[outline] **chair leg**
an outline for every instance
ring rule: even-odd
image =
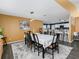
[[[59,53],[59,47],[60,46],[56,47],[57,53]]]
[[[54,59],[54,51],[52,49],[52,59]]]
[[[59,53],[59,48],[57,48],[57,52]]]
[[[34,53],[35,51],[35,44],[34,46]]]
[[[53,52],[52,59],[54,59],[54,54]]]
[[[31,47],[31,51],[32,49],[32,43],[30,47]]]
[[[29,42],[30,49],[32,50],[32,42]]]
[[[38,48],[38,57],[39,55],[39,46]]]
[[[27,47],[29,48],[29,43],[27,43]]]
[[[45,58],[44,54],[45,54],[44,48],[43,47],[42,55],[43,59]]]

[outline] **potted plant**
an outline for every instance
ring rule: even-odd
[[[0,25],[0,38],[4,37],[3,36],[3,29]]]
[[[3,44],[3,39],[2,41],[3,35],[3,29],[0,25],[0,45]]]
[[[0,26],[0,59],[2,59],[3,49],[3,40],[1,38],[3,38],[3,28]]]

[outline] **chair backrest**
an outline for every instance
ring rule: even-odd
[[[55,35],[55,30],[52,30],[52,34],[50,35]]]
[[[74,32],[74,36],[78,36],[78,33],[76,32]]]
[[[24,33],[25,45],[26,43],[29,48],[28,42],[29,44],[30,41],[28,35],[28,33],[24,32]]]
[[[37,34],[33,34],[34,40],[34,42],[39,43],[39,40]]]
[[[56,41],[57,37],[57,35],[55,35],[54,34],[52,43],[56,43],[57,39]]]
[[[61,34],[54,34],[56,35],[52,35],[54,36],[53,39],[52,43],[57,43],[59,39],[59,35]]]
[[[78,35],[79,37],[79,32],[77,33]]]
[[[60,34],[56,34],[57,36],[57,41],[56,42],[60,41],[59,40]]]
[[[30,35],[33,42],[34,40],[33,33],[30,33]]]
[[[32,41],[32,36],[31,38],[30,32],[24,33],[25,35],[25,39],[29,41]]]

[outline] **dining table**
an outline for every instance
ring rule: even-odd
[[[53,40],[53,35],[42,34],[36,33],[38,37],[39,41],[39,43],[43,45],[43,50],[42,55],[43,59],[46,57],[44,56],[45,54],[45,48],[46,48],[51,45],[51,44]]]

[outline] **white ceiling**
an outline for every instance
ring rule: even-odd
[[[62,20],[68,21],[69,16],[69,12],[65,10],[65,9],[55,2],[55,0],[0,0],[0,12],[1,14],[5,14],[10,15],[23,17],[37,19],[41,20],[45,23],[52,23],[59,22],[64,21]],[[32,14],[30,14],[30,12],[35,12]]]

